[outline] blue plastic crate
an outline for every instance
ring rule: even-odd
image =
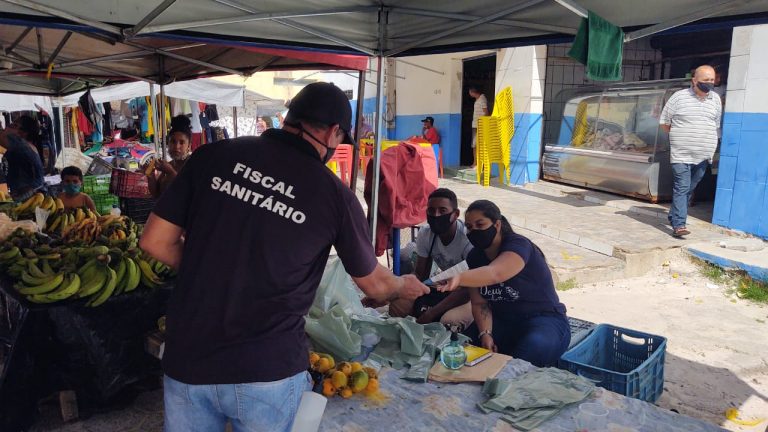
[[[620,394],[653,403],[657,401],[663,391],[666,338],[606,324],[600,324],[580,343],[561,356],[559,367],[588,379],[601,387]]]

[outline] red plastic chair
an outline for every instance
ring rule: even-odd
[[[340,177],[345,184],[349,185],[351,181],[351,172],[353,161],[353,146],[348,144],[340,144],[336,149],[334,155],[329,162],[334,162],[338,165]]]
[[[365,178],[368,163],[373,157],[373,148],[374,150],[373,140],[369,139],[361,139],[359,142],[360,147],[359,158],[359,168]]]

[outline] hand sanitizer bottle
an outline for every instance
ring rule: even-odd
[[[464,366],[467,356],[463,346],[458,341],[458,334],[453,330],[451,336],[451,342],[441,349],[440,360],[442,365],[448,369],[457,370]]]

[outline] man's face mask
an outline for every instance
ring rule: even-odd
[[[708,82],[697,82],[696,85],[699,90],[705,93],[708,93],[714,89],[715,85],[714,83]]]
[[[450,229],[455,220],[453,217],[454,213],[452,212],[441,215],[434,216],[430,215],[427,215],[427,221],[431,231],[437,235],[441,235],[447,233]]]

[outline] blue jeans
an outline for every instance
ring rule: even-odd
[[[552,367],[557,366],[559,359],[569,346],[571,337],[570,328],[567,318],[563,315],[555,313],[547,313],[513,318],[493,318],[492,336],[497,347],[499,353],[510,355],[527,361],[538,367]],[[473,323],[464,334],[476,340],[473,342],[478,345],[476,323]]]
[[[704,161],[698,164],[672,163],[673,179],[673,198],[668,217],[670,223],[674,229],[686,226],[688,207],[689,201],[693,192],[705,173],[708,165],[708,161]]]
[[[175,380],[167,376],[164,377],[164,432],[223,432],[227,423],[231,421],[233,432],[257,431],[272,432],[290,432],[303,392],[311,389],[311,380],[307,372],[303,372],[280,381],[237,384],[207,385],[188,385]]]

